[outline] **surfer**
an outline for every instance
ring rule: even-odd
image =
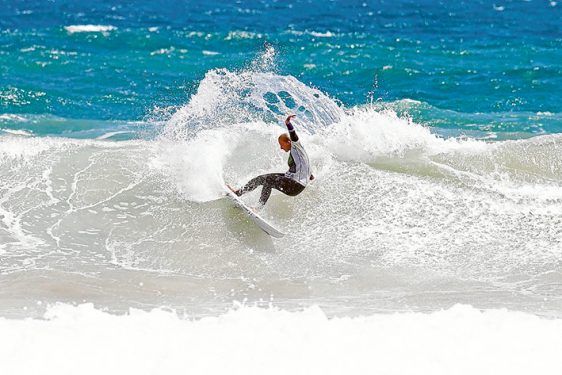
[[[310,164],[308,156],[304,148],[300,142],[299,138],[291,121],[297,115],[290,115],[285,119],[285,124],[289,132],[281,134],[278,138],[279,145],[282,150],[290,153],[288,161],[289,169],[286,173],[274,173],[257,176],[251,180],[241,188],[236,190],[228,186],[237,196],[253,191],[259,186],[263,186],[259,202],[262,207],[265,205],[271,194],[273,188],[289,196],[295,196],[301,193],[305,188],[309,181],[315,179],[310,170]]]

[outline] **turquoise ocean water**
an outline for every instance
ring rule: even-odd
[[[132,3],[81,1],[3,1],[0,11],[0,109],[3,128],[28,130],[37,135],[59,135],[93,137],[104,131],[125,126],[123,122],[143,121],[158,108],[184,105],[196,89],[207,71],[217,68],[233,70],[246,68],[268,44],[274,47],[276,54],[272,70],[282,75],[292,75],[308,85],[315,87],[348,107],[373,102],[394,105],[420,123],[437,128],[500,133],[555,133],[561,131],[562,43],[562,7],[555,1],[469,1],[445,2],[425,1],[298,1],[294,2],[256,1],[233,2],[227,1],[163,1]],[[99,25],[98,31],[74,32],[74,25]]]

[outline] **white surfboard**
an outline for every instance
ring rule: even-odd
[[[234,202],[238,207],[242,209],[257,226],[272,237],[280,238],[286,235],[274,227],[263,218],[256,213],[251,209],[235,194],[227,187],[225,185],[226,196]]]

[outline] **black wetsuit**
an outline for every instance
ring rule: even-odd
[[[289,131],[291,142],[291,148],[288,162],[290,170],[285,173],[275,173],[262,175],[258,176],[251,180],[244,186],[235,193],[239,196],[254,190],[259,186],[263,186],[259,202],[261,205],[265,205],[271,194],[272,188],[280,191],[289,196],[295,196],[299,194],[304,190],[309,179],[313,178],[310,172],[310,167],[308,157],[304,149],[301,144],[293,126],[290,122],[286,125]]]

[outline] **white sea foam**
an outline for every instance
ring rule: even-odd
[[[50,137],[28,137],[14,136],[10,134],[5,136],[0,136],[0,166],[4,166],[7,161],[15,160],[26,160],[33,161],[34,158],[44,153],[49,153],[53,155],[66,152],[70,149],[80,149],[89,146],[99,146],[103,149],[120,149],[122,145],[111,142],[106,142],[101,139],[96,141],[90,140],[71,139]],[[134,140],[127,143],[123,145],[128,145],[135,144]]]
[[[236,145],[236,139],[240,137],[229,132],[209,131],[201,133],[193,139],[178,143],[165,142],[160,143],[160,152],[152,161],[152,167],[162,170],[175,181],[177,189],[186,197],[193,201],[202,202],[217,199],[222,191],[224,162]]]
[[[306,31],[290,30],[288,33],[299,36],[305,35],[309,35],[314,37],[325,38],[330,38],[336,36],[336,34],[330,31],[323,32],[304,30]]]
[[[248,39],[259,39],[263,38],[263,34],[246,31],[230,31],[226,37],[225,36],[225,40],[229,40]]]
[[[37,47],[35,45],[30,47],[25,48],[21,48],[20,51],[24,53],[29,52],[35,51]]]
[[[73,25],[65,26],[64,28],[67,32],[72,33],[93,32],[108,33],[109,31],[113,31],[117,29],[115,26],[109,25],[96,25],[89,24],[85,25]]]
[[[117,135],[126,134],[131,133],[131,131],[111,131],[113,132],[108,132],[96,138],[96,139],[101,140],[103,140],[111,138]]]
[[[329,38],[334,36],[335,34],[329,31],[323,32],[309,31],[310,35],[317,37]]]
[[[168,55],[175,51],[175,47],[172,46],[168,48],[161,48],[161,49],[150,52],[151,57],[152,56],[157,55]]]
[[[27,118],[24,117],[20,115],[14,114],[0,114],[0,121],[21,122],[27,121]]]
[[[259,116],[250,108],[259,108],[265,115],[260,119],[267,123],[280,114],[296,112],[299,116],[300,125],[304,126],[300,131],[314,132],[316,128],[325,126],[339,120],[345,112],[335,102],[319,90],[307,86],[292,76],[281,76],[268,72],[255,71],[231,72],[225,69],[208,71],[196,92],[191,98],[188,104],[179,109],[169,120],[164,133],[166,137],[176,139],[187,139],[200,130],[229,126],[235,123],[246,122],[254,120]],[[253,67],[258,70],[269,68],[274,54],[274,49],[267,49]],[[292,91],[289,95],[287,90]]]
[[[33,157],[50,149],[65,145],[65,141],[47,138],[35,138],[7,136],[4,136],[0,138],[1,145],[0,150],[0,161],[4,161],[7,159],[27,159]]]
[[[468,306],[458,305],[448,310],[426,314],[412,313],[378,314],[352,318],[346,317],[328,318],[320,308],[312,307],[300,312],[291,312],[270,308],[243,307],[219,316],[194,320],[178,317],[175,313],[163,310],[144,311],[132,310],[127,315],[115,316],[93,308],[91,304],[76,306],[59,304],[48,309],[44,320],[10,320],[0,317],[0,354],[0,372],[13,375],[47,373],[74,374],[79,367],[81,374],[113,374],[194,373],[217,374],[358,374],[373,373],[396,374],[561,374],[562,366],[559,355],[562,350],[562,320],[541,319],[533,315],[503,310],[480,311]]]
[[[422,154],[443,152],[447,149],[464,147],[467,143],[451,140],[444,140],[432,134],[429,129],[414,123],[410,119],[400,118],[393,111],[378,112],[365,108],[355,110],[343,118],[342,121],[329,128],[322,129],[317,136],[325,144],[326,148],[344,160],[369,162],[376,160],[377,156],[403,156],[408,152],[416,152]],[[483,146],[483,142],[473,144]]]
[[[31,136],[33,135],[32,132],[26,131],[27,130],[22,130],[10,129],[0,128],[0,131],[6,133],[21,136]]]
[[[215,51],[203,50],[202,53],[203,55],[212,56],[219,55],[220,53]]]

